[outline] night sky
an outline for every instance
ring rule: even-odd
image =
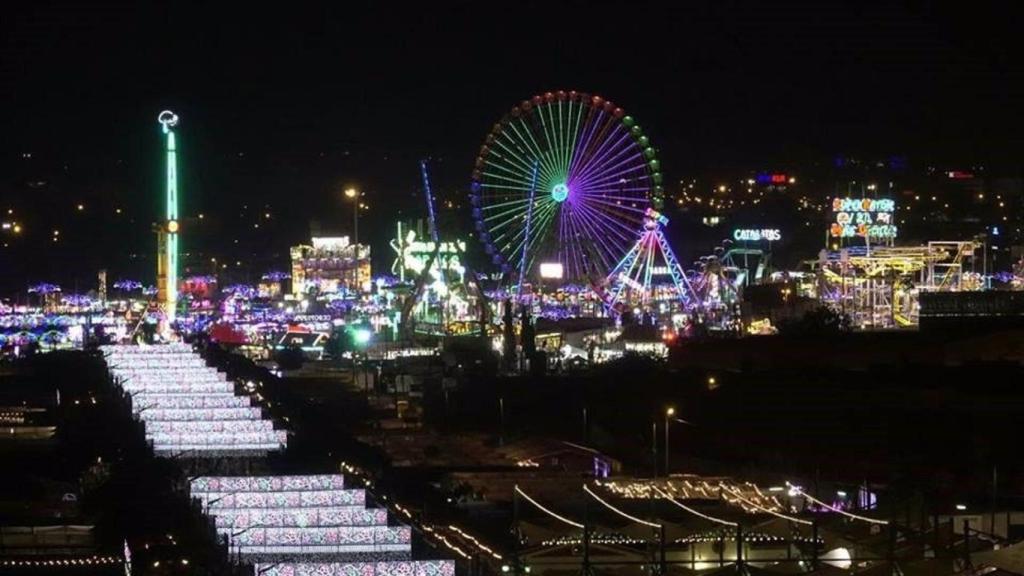
[[[777,165],[796,166],[842,153],[908,156],[921,162],[983,162],[1017,173],[1023,139],[1021,42],[1015,15],[981,11],[973,4],[951,13],[928,7],[865,8],[827,3],[773,7],[718,2],[701,9],[576,2],[485,2],[410,10],[405,3],[379,2],[359,7],[340,1],[329,8],[297,10],[284,3],[267,12],[247,4],[237,8],[130,8],[47,7],[5,14],[0,25],[0,127],[0,207],[16,206],[42,247],[52,226],[67,226],[93,241],[91,255],[79,258],[81,243],[65,246],[49,260],[72,259],[85,271],[104,264],[118,270],[126,253],[150,250],[149,223],[159,218],[161,180],[157,112],[170,107],[182,117],[182,213],[208,212],[220,225],[194,242],[193,249],[225,252],[237,237],[247,250],[284,249],[307,234],[310,217],[345,225],[351,215],[338,193],[348,183],[366,190],[371,207],[364,229],[382,247],[398,210],[407,217],[419,209],[417,159],[431,156],[436,185],[447,198],[465,194],[474,157],[491,124],[518,101],[546,90],[575,89],[605,95],[637,118],[658,148],[667,178]],[[0,257],[8,277],[3,288],[80,271],[42,258],[27,263],[23,246]],[[122,204],[135,222],[109,223],[110,214],[91,224],[65,222],[72,205],[82,199],[94,214]],[[270,204],[275,224],[243,238],[237,228],[242,204],[254,211]],[[88,233],[101,224],[108,232]]]

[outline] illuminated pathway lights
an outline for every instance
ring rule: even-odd
[[[266,420],[242,420],[220,421],[149,421],[146,425],[146,433],[200,433],[205,434],[213,432],[257,432],[274,431],[273,422]]]
[[[195,495],[211,492],[274,492],[296,490],[319,490],[344,489],[344,477],[338,473],[333,475],[269,476],[221,477],[198,477],[190,483],[190,490]]]
[[[454,576],[455,571],[454,562],[449,560],[435,561],[378,562],[287,563],[255,564],[255,572],[264,576],[428,576]]]
[[[296,490],[272,492],[209,492],[192,494],[215,514],[217,508],[290,508],[336,506],[365,506],[365,491],[360,490]]]
[[[241,561],[257,562],[256,573],[283,576],[313,575],[378,576],[454,576],[454,561],[412,561],[411,528],[388,525],[387,509],[367,509],[364,489],[346,489],[341,474],[310,475],[198,477],[190,482],[190,493],[213,519],[218,533],[227,539],[233,555]],[[271,421],[262,419],[262,410],[247,397],[234,396],[234,385],[183,345],[147,347],[104,347],[111,372],[132,398],[133,413],[145,424],[145,433],[158,455],[221,456],[257,456],[285,447],[288,432],[274,429]]]
[[[227,536],[234,551],[242,555],[284,555],[295,556],[305,554],[361,555],[355,558],[365,559],[367,554],[393,558],[396,554],[403,559],[411,555],[411,530],[405,526],[387,526],[387,510],[365,509],[365,491],[345,489],[342,475],[310,475],[303,476],[198,477],[190,485],[192,497],[198,499],[214,518],[218,531]]]
[[[102,348],[110,369],[122,387],[132,396],[132,413],[144,423],[146,436],[159,456],[176,456],[186,453],[193,456],[259,455],[283,448],[287,442],[287,431],[274,429],[271,421],[263,419],[262,409],[252,405],[251,398],[234,395],[234,384],[187,347],[182,345],[129,347],[111,346]]]
[[[325,553],[338,554],[373,553],[411,553],[411,532],[409,527],[397,526],[338,526],[333,527],[255,527],[231,533],[225,531],[229,537],[229,543],[242,554],[321,554]]]
[[[355,506],[333,506],[328,507],[268,509],[256,508],[243,508],[217,509],[210,514],[214,515],[217,528],[231,528],[236,530],[252,526],[282,527],[331,526],[383,526],[387,524],[387,509],[371,509]]]
[[[240,408],[207,408],[185,409],[170,409],[158,408],[147,410],[138,414],[143,421],[218,421],[241,420],[260,420],[263,412],[257,407],[242,407]]]
[[[141,393],[135,397],[133,408],[135,413],[152,408],[178,409],[193,408],[226,408],[247,407],[251,406],[251,402],[248,398],[235,396],[231,394],[225,394],[190,396]]]

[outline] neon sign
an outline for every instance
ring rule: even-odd
[[[850,238],[857,237],[881,239],[895,238],[897,234],[897,228],[894,224],[895,203],[893,199],[849,198],[834,198],[833,203],[833,211],[835,215],[835,220],[830,227],[830,236],[837,238]]]
[[[390,244],[396,254],[396,258],[392,264],[391,272],[404,278],[407,270],[416,275],[421,274],[434,253],[436,247],[437,256],[433,261],[429,273],[435,280],[441,279],[442,272],[449,271],[454,272],[458,277],[458,282],[462,281],[466,269],[461,262],[461,255],[466,251],[466,245],[464,240],[446,241],[441,241],[437,247],[433,241],[417,240],[416,233],[410,230],[406,233],[404,238],[400,237],[391,240]]]
[[[784,173],[758,173],[755,180],[760,184],[770,184],[777,185],[789,183],[790,177]]]
[[[768,242],[781,240],[781,231],[778,229],[735,229],[733,232],[733,239],[737,241],[751,242],[770,241]]]

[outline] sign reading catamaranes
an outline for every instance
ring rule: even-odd
[[[761,229],[735,229],[733,232],[733,239],[737,241],[747,241],[752,242],[767,241],[769,242],[781,240],[781,230],[772,228],[765,228]]]

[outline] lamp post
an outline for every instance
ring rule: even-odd
[[[664,458],[665,474],[667,478],[669,475],[669,433],[670,423],[674,421],[682,424],[691,425],[691,423],[685,420],[675,417],[676,412],[675,408],[671,406],[667,408],[666,407],[664,425],[664,442],[665,456]]]
[[[353,202],[353,217],[354,225],[353,232],[356,261],[359,259],[358,248],[358,225],[359,199],[361,194],[355,187],[349,187],[344,190],[344,196]]]
[[[675,415],[675,408],[670,406],[665,410],[664,433],[665,436],[664,441],[664,448],[665,452],[664,457],[664,469],[666,478],[670,475],[669,464],[669,419]]]

